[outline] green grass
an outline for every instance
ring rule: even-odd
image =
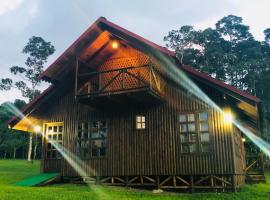
[[[34,164],[30,164],[25,161],[19,160],[0,160],[0,200],[24,200],[29,199],[42,200],[47,199],[51,200],[55,199],[60,200],[75,200],[94,199],[92,200],[101,199],[111,199],[115,200],[128,199],[133,200],[137,199],[148,200],[194,200],[202,200],[206,199],[211,200],[221,200],[219,199],[232,200],[236,199],[251,200],[257,199],[266,200],[270,200],[270,174],[267,175],[268,183],[266,184],[248,185],[243,187],[240,192],[234,193],[210,193],[192,194],[172,193],[152,194],[151,191],[146,191],[121,188],[122,187],[98,186],[87,186],[71,184],[59,184],[43,187],[21,187],[13,185],[17,182],[25,178],[39,174],[39,162],[35,162]]]

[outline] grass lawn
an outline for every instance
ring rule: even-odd
[[[69,184],[60,184],[42,187],[23,187],[15,186],[14,183],[28,177],[39,173],[39,162],[35,162],[34,164],[30,164],[23,160],[0,160],[0,200],[17,200],[31,199],[35,200],[52,199],[62,200],[63,199],[67,200],[100,199],[111,199],[115,200],[128,199],[135,199],[172,200],[176,199],[183,200],[189,199],[190,200],[201,199],[199,200],[208,199],[215,200],[226,199],[231,200],[235,199],[252,200],[257,199],[270,200],[270,174],[268,174],[268,184],[248,185],[242,188],[240,192],[234,193],[198,193],[192,194],[172,193],[152,194],[151,191],[145,191],[106,186],[88,186]]]

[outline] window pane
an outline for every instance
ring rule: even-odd
[[[57,134],[54,134],[53,137],[53,141],[56,141],[57,139]]]
[[[179,115],[179,122],[186,122],[186,115],[181,115],[183,114]]]
[[[197,140],[197,135],[195,134],[190,134],[190,142],[196,142]]]
[[[142,123],[142,129],[145,129],[145,123]]]
[[[96,132],[92,132],[92,137],[91,135],[92,139],[96,139],[99,138],[99,134],[97,130]]]
[[[106,138],[107,136],[107,129],[105,128],[104,127],[101,131],[101,138]]]
[[[182,134],[180,135],[181,141],[181,142],[186,143],[184,142],[188,142],[188,134]]]
[[[102,146],[102,140],[93,140],[92,143],[92,148],[98,148]]]
[[[188,114],[188,122],[194,122],[195,121],[195,117],[194,114]]]
[[[60,140],[61,142],[62,138],[62,134],[58,134],[58,140]]]
[[[48,127],[48,133],[52,133],[52,127],[50,127],[52,126]]]
[[[100,128],[102,129],[106,128],[106,121],[101,121],[100,124]]]
[[[192,153],[196,152],[196,144],[189,144],[189,149],[191,154]]]
[[[201,133],[201,142],[209,142],[210,140],[209,133]]]
[[[78,138],[81,138],[82,134],[81,131],[78,131]]]
[[[56,133],[57,131],[57,126],[54,126],[53,128],[53,132]]]
[[[59,126],[59,132],[63,132],[63,126]]]
[[[188,124],[188,132],[195,132],[195,124],[191,123],[192,124]]]
[[[145,122],[145,116],[142,116],[141,119],[142,122]]]
[[[48,140],[51,141],[52,137],[52,135],[48,135]]]
[[[142,124],[141,123],[137,123],[136,126],[137,129],[141,129],[142,128]]]
[[[182,147],[182,153],[189,153],[189,145],[187,144],[183,144]]]
[[[142,120],[141,116],[136,116],[136,122],[142,122]]]
[[[88,130],[87,129],[83,131],[83,137],[84,139],[88,139]]]
[[[209,143],[202,143],[201,147],[201,151],[204,152],[210,152],[210,147]]]
[[[180,126],[180,130],[182,133],[187,132],[187,125],[185,124],[181,124]]]
[[[100,151],[100,156],[105,156],[106,154],[106,148],[101,148]]]
[[[92,156],[98,156],[98,149],[94,148],[92,148]]]
[[[207,121],[208,119],[208,113],[206,112],[201,112],[203,113],[199,113],[199,120],[202,121]]]
[[[208,123],[200,123],[200,131],[208,131]]]

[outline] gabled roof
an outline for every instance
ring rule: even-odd
[[[167,49],[167,48],[158,45],[144,38],[121,27],[109,21],[105,17],[100,17],[70,46],[41,74],[39,78],[53,83],[57,81],[55,77],[58,74],[62,74],[66,73],[69,69],[67,65],[63,64],[68,62],[70,58],[75,58],[76,54],[79,49],[86,48],[83,43],[89,43],[94,41],[102,32],[106,31],[113,32],[113,34],[117,34],[120,38],[124,38],[132,43],[139,43],[145,47],[159,52],[171,58],[176,59],[175,52]],[[236,88],[221,81],[212,77],[208,74],[197,70],[191,67],[185,66],[179,66],[180,70],[181,69],[189,75],[199,78],[212,84],[219,88],[223,89],[237,95],[242,98],[255,103],[260,103],[260,99]],[[34,100],[26,106],[23,110],[24,114],[30,113],[39,103],[45,96],[53,90],[53,86],[52,86],[46,90],[42,93]],[[8,122],[8,124],[13,125],[17,123],[18,119],[15,117]]]
[[[175,56],[175,52],[154,43],[142,37],[123,28],[109,21],[105,18],[104,17],[100,17],[71,45],[45,70],[40,76],[39,78],[48,81],[53,82],[53,79],[51,77],[53,72],[55,68],[58,68],[62,61],[70,57],[76,56],[76,49],[80,49],[82,41],[86,41],[90,42],[94,40],[103,31],[110,29],[110,31],[121,33],[121,37],[122,36],[134,41],[139,42],[149,47],[165,54],[166,55],[174,57]]]

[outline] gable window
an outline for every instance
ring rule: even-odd
[[[199,113],[194,113],[180,114],[179,116],[180,132],[181,148],[181,152],[184,153],[208,152],[210,151],[209,144],[210,140],[208,126],[208,113],[206,112],[201,112]]]
[[[61,145],[63,144],[63,123],[59,123],[61,122],[57,123],[50,123],[46,124],[46,135],[48,140],[46,150],[46,157],[50,159],[57,159],[61,158],[61,155],[54,146],[58,144]],[[60,145],[59,147],[61,147]]]
[[[136,118],[136,129],[141,130],[145,129],[146,127],[146,119],[144,115],[137,115]]]
[[[77,152],[82,158],[99,157],[105,156],[106,154],[107,126],[105,121],[94,121],[92,122],[80,122],[78,123],[77,132],[77,142],[76,146]]]

